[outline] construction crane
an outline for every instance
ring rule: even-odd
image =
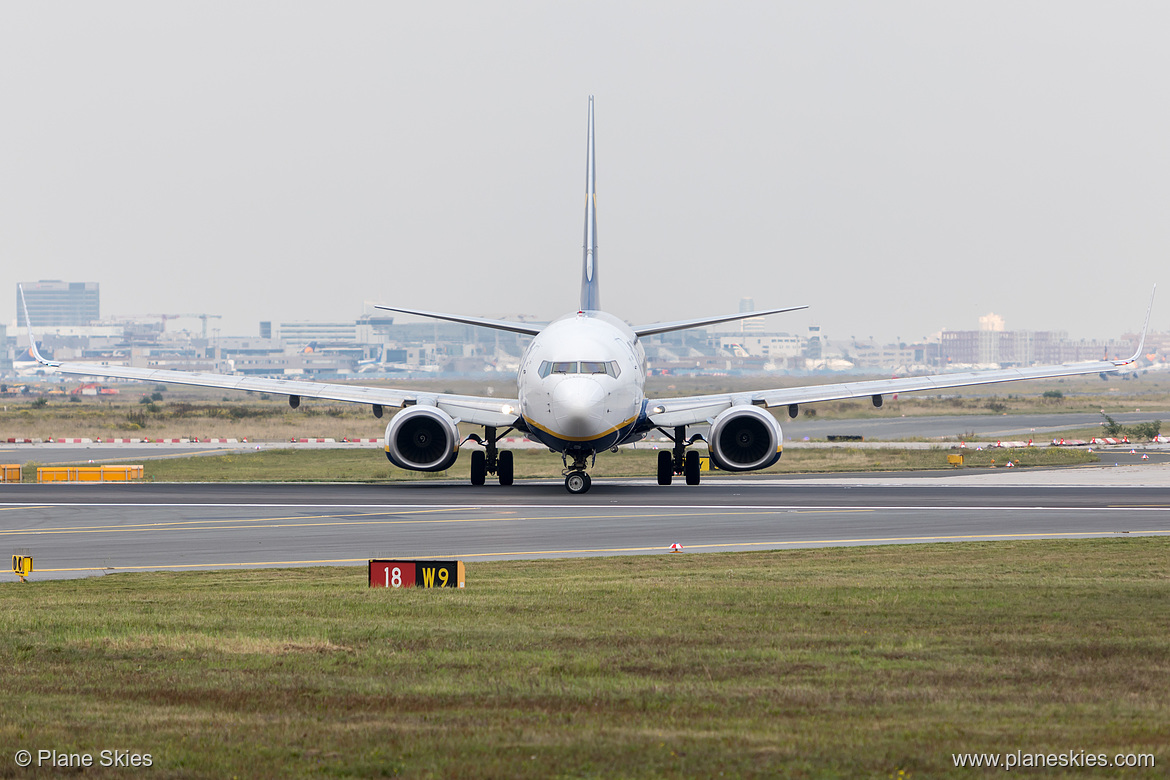
[[[203,314],[191,313],[189,314],[150,314],[145,316],[161,319],[163,327],[163,332],[166,332],[166,325],[168,320],[190,318],[202,320],[202,337],[206,339],[208,331],[207,323],[208,319],[221,319],[223,315]]]

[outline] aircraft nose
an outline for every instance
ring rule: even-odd
[[[561,381],[554,390],[552,395],[554,415],[557,421],[558,434],[570,437],[588,437],[600,434],[604,427],[604,410],[605,392],[599,382],[589,377],[570,377]]]

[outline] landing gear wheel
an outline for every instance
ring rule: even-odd
[[[487,471],[486,464],[486,456],[484,452],[479,450],[474,450],[471,456],[471,472],[470,476],[471,484],[477,486],[481,486],[485,484]]]
[[[687,485],[698,485],[700,482],[700,457],[697,451],[691,450],[686,453],[685,460],[685,477]]]
[[[591,480],[588,474],[582,471],[574,471],[566,475],[565,484],[567,490],[573,494],[579,494],[587,492],[591,485]]]
[[[672,483],[673,473],[673,459],[671,453],[666,450],[660,450],[658,454],[657,475],[658,485],[667,486]]]
[[[513,453],[510,451],[501,451],[498,456],[497,469],[499,484],[503,486],[508,486],[512,485],[514,480]]]

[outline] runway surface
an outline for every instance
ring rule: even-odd
[[[1145,466],[963,475],[866,475],[826,477],[719,477],[698,486],[660,487],[647,480],[598,480],[587,495],[570,497],[558,481],[532,481],[507,488],[435,482],[385,485],[159,484],[125,485],[5,485],[0,492],[0,544],[34,556],[34,580],[127,571],[277,566],[358,565],[373,557],[458,557],[470,563],[481,560],[665,553],[677,541],[688,552],[783,549],[797,547],[1001,539],[1078,538],[1132,534],[1170,534],[1170,466]]]

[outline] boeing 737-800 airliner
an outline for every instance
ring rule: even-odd
[[[563,456],[566,489],[581,494],[591,487],[587,467],[596,455],[659,430],[673,441],[673,449],[659,451],[658,482],[666,486],[678,474],[689,484],[699,484],[699,452],[689,448],[703,437],[686,433],[689,426],[709,424],[706,440],[714,465],[725,471],[753,471],[773,465],[782,454],[782,428],[770,408],[782,407],[794,418],[801,403],[867,397],[881,407],[883,394],[1115,371],[1136,361],[1143,345],[1128,359],[878,380],[674,398],[645,397],[646,360],[641,340],[645,336],[806,308],[801,306],[632,327],[600,309],[598,270],[593,97],[589,97],[585,223],[580,308],[540,329],[525,324],[387,306],[383,309],[519,333],[534,337],[521,358],[515,400],[364,386],[52,361],[40,355],[25,306],[32,354],[41,363],[66,373],[284,394],[295,409],[303,397],[368,404],[379,419],[386,407],[398,409],[385,429],[384,448],[388,460],[405,470],[444,471],[455,463],[462,443],[458,423],[484,427],[484,434],[467,437],[483,447],[471,452],[471,483],[482,486],[490,473],[503,485],[513,484],[512,455],[496,446],[507,433],[518,430]]]

